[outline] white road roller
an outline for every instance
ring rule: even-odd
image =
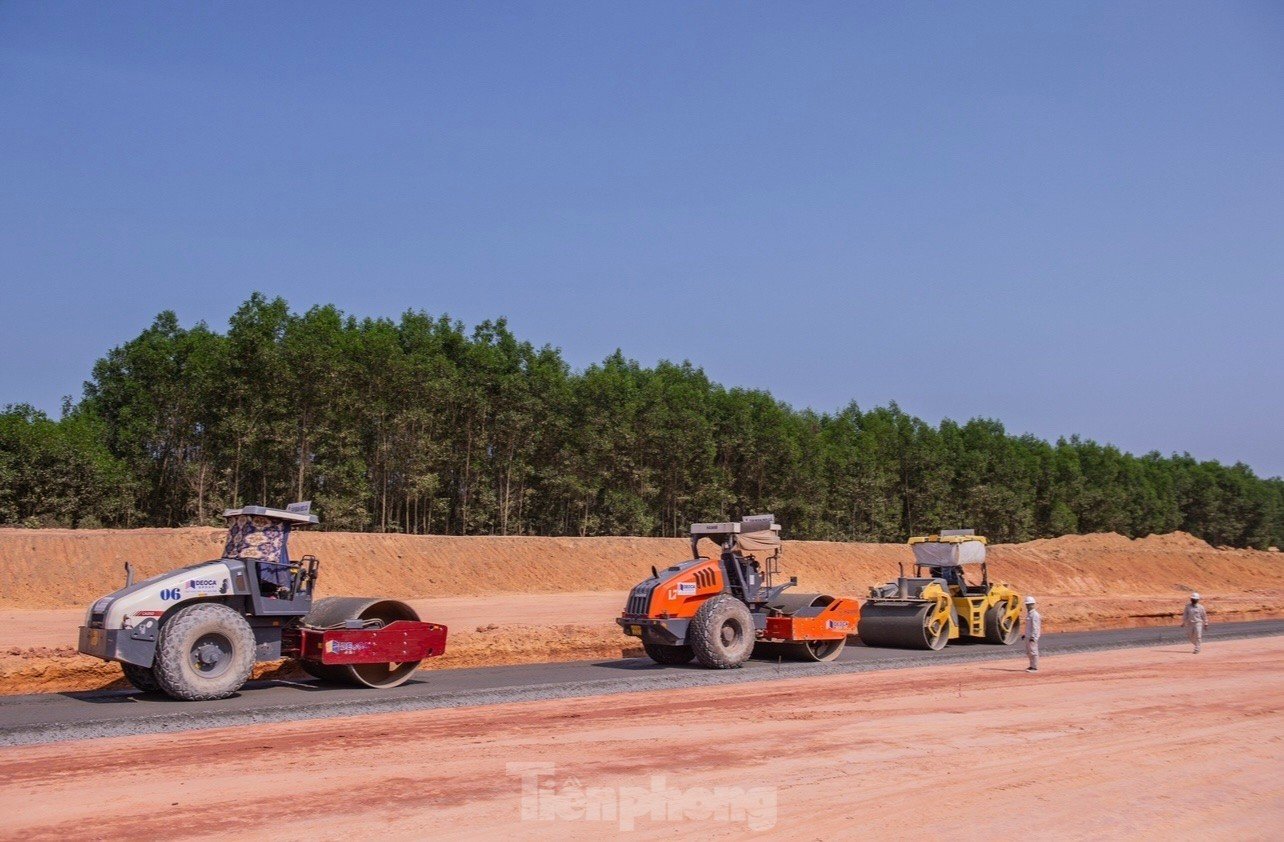
[[[130,564],[126,565],[126,587],[94,601],[79,632],[79,652],[121,664],[126,677],[139,691],[160,691],[182,700],[215,700],[235,694],[249,679],[255,662],[295,658],[306,672],[322,680],[375,688],[390,688],[407,681],[422,660],[444,653],[447,630],[445,626],[420,621],[415,611],[403,602],[382,598],[340,597],[312,600],[320,564],[313,555],[292,560],[287,549],[291,530],[319,523],[306,502],[280,509],[252,506],[224,511],[229,528],[223,556],[134,583]]]

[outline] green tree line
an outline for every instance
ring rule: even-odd
[[[353,318],[328,305],[295,314],[284,301],[256,294],[239,307],[222,334],[202,324],[184,329],[171,311],[96,362],[82,398],[54,420],[24,404],[0,413],[0,524],[39,526],[167,526],[214,523],[224,507],[312,498],[327,528],[440,534],[677,535],[691,522],[772,510],[795,538],[892,542],[939,527],[972,526],[999,542],[1108,530],[1132,536],[1183,529],[1217,545],[1261,547],[1284,544],[1284,481],[1257,478],[1249,467],[1151,453],[1139,456],[1075,437],[1054,442],[1009,434],[998,421],[982,419],[933,426],[891,405],[862,411],[854,403],[833,414],[791,408],[764,391],[722,387],[688,362],[642,366],[618,352],[580,372],[572,371],[557,349],[518,340],[501,319],[470,330],[447,318],[409,311],[398,320]]]

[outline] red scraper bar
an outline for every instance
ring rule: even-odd
[[[330,629],[324,631],[306,628],[299,629],[299,657],[325,664],[404,663],[442,655],[445,648],[447,629],[444,625],[423,622],[399,620],[377,629]]]

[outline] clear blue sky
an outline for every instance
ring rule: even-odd
[[[1284,13],[1280,3],[610,3],[448,4],[10,2],[0,9],[0,404],[25,400],[56,414],[60,395],[77,394],[100,353],[140,332],[162,308],[219,327],[253,289],[286,297],[297,310],[329,301],[356,315],[395,315],[411,307],[475,322],[504,315],[523,339],[559,346],[578,368],[619,348],[643,362],[689,358],[725,384],[762,387],[795,405],[833,411],[852,399],[867,407],[893,400],[929,421],[985,415],[1047,438],[1077,433],[1140,453],[1152,449],[1248,463],[1263,475],[1284,474]]]

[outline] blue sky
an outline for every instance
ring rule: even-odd
[[[394,315],[413,307],[474,322],[504,315],[522,338],[558,346],[577,368],[619,349],[644,362],[688,358],[724,384],[763,387],[792,404],[826,410],[891,401],[927,419],[998,417],[1012,430],[1050,438],[1075,433],[1128,448],[1247,462],[1263,475],[1284,475],[1284,7],[1274,3],[930,3],[130,4],[3,2],[0,14],[0,403],[27,401],[54,413],[106,349],[139,333],[162,308],[219,327],[253,289],[284,296],[298,309],[330,301],[357,315]]]

